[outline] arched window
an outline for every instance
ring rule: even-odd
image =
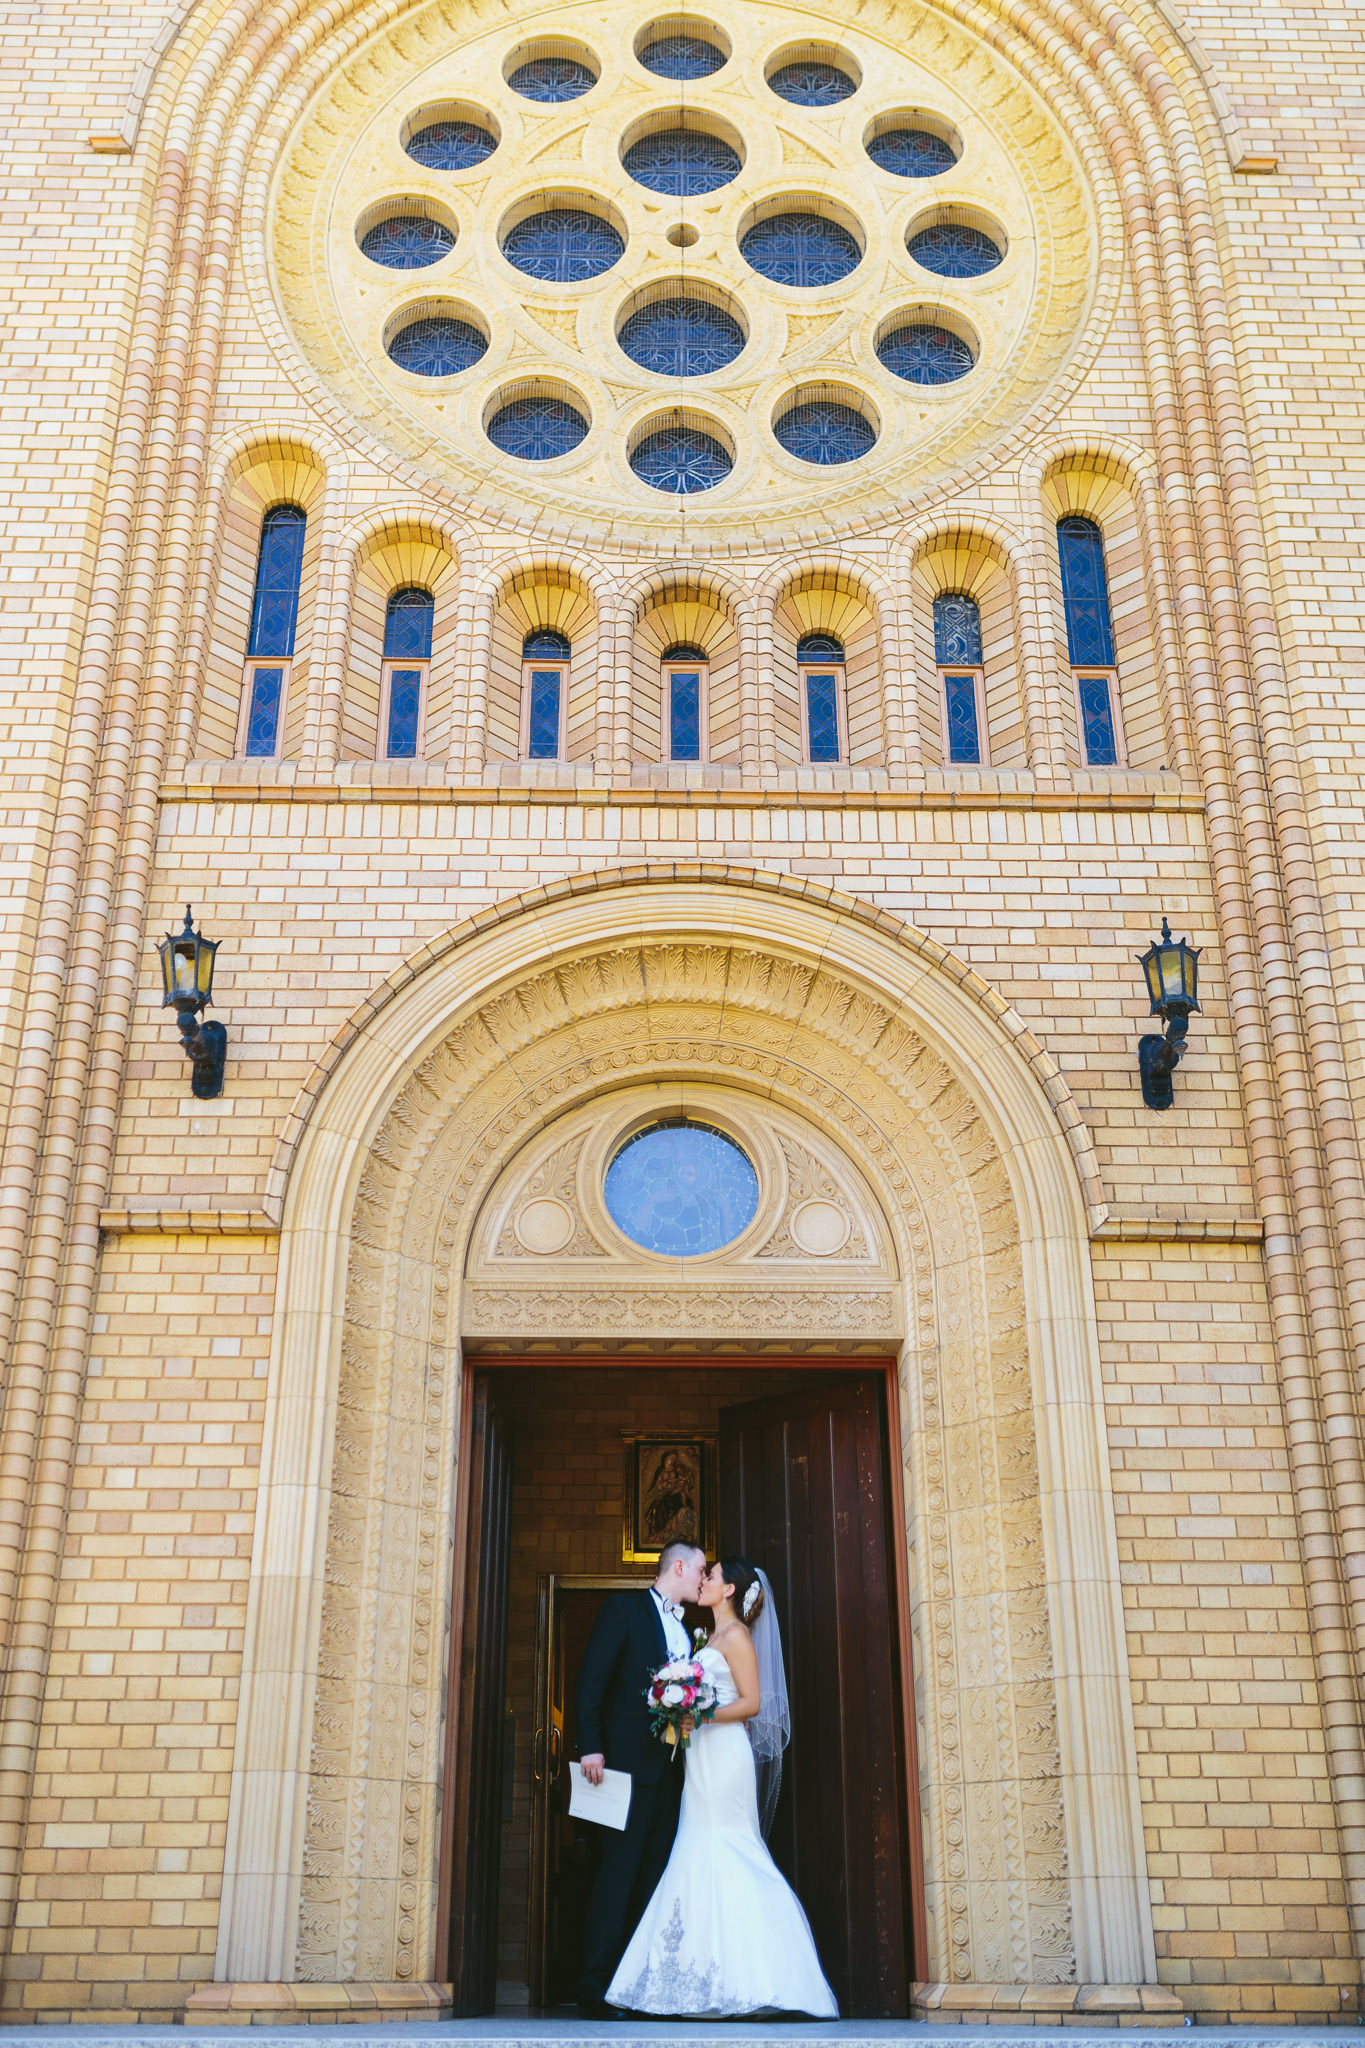
[[[699,762],[707,759],[708,719],[708,666],[705,651],[691,645],[681,644],[669,649],[662,662],[662,729],[666,759],[683,762]]]
[[[803,716],[803,753],[809,763],[838,763],[846,758],[846,719],[845,656],[843,644],[833,636],[819,633],[804,635],[798,643],[797,655]]]
[[[306,520],[304,510],[290,503],[270,508],[263,518],[243,687],[237,750],[247,758],[268,758],[278,754],[295,643]]]
[[[527,635],[523,643],[522,708],[522,752],[527,759],[557,759],[562,755],[564,718],[568,694],[568,672],[572,645],[566,636],[554,629],[539,629]]]
[[[1095,521],[1071,514],[1057,523],[1057,538],[1070,663],[1076,697],[1082,756],[1088,766],[1124,765],[1123,739],[1119,712],[1112,623],[1102,533]]]
[[[945,762],[966,765],[982,765],[988,760],[980,615],[976,600],[966,594],[944,593],[935,598],[933,606],[935,660],[939,675]]]
[[[421,754],[435,604],[431,592],[419,586],[406,586],[392,592],[386,605],[380,725],[382,757],[411,760]]]

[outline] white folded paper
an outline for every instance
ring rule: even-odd
[[[631,1774],[604,1768],[601,1785],[593,1785],[585,1778],[579,1762],[571,1762],[569,1766],[571,1782],[569,1813],[573,1817],[618,1830],[624,1830],[627,1824],[632,1794]]]

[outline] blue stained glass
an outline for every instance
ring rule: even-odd
[[[659,430],[641,440],[630,459],[634,473],[653,488],[681,495],[694,494],[720,484],[733,468],[732,457],[719,440],[699,429],[680,425]]]
[[[873,447],[877,438],[872,423],[848,405],[822,400],[794,406],[777,420],[774,429],[776,438],[786,450],[804,461],[823,466],[838,465],[858,459]]]
[[[833,670],[808,671],[806,678],[808,752],[811,763],[837,763],[840,758],[837,705],[838,680]]]
[[[746,343],[740,324],[725,310],[702,299],[681,295],[656,301],[634,313],[623,325],[617,340],[625,354],[639,366],[665,376],[696,376],[722,369],[736,359]]]
[[[577,282],[598,276],[614,265],[624,253],[624,240],[609,222],[580,208],[552,208],[531,216],[508,231],[501,248],[508,261],[525,274],[542,281],[562,283]]]
[[[528,754],[529,759],[556,759],[559,753],[562,671],[557,668],[533,668],[529,677]]]
[[[975,679],[972,675],[948,674],[944,680],[949,762],[978,765],[981,758]]]
[[[265,667],[254,669],[251,679],[251,695],[244,744],[244,753],[247,758],[273,757],[277,750],[279,719],[283,693],[284,671],[282,667]]]
[[[571,656],[571,643],[565,635],[554,629],[543,628],[535,630],[524,638],[522,652],[523,660],[550,658],[567,662]]]
[[[957,223],[937,223],[920,230],[908,239],[907,247],[912,257],[925,268],[938,275],[959,278],[974,277],[990,271],[1003,261],[1003,252],[991,237],[978,228]]]
[[[1112,625],[1102,535],[1097,523],[1078,515],[1071,515],[1058,522],[1057,537],[1070,661],[1073,665],[1114,665]]]
[[[700,741],[701,672],[669,669],[669,757],[676,761],[699,761],[701,752]]]
[[[903,178],[917,178],[937,175],[953,167],[957,160],[954,150],[946,140],[928,131],[899,126],[873,136],[866,145],[867,154],[879,168]]]
[[[837,104],[855,92],[856,84],[853,78],[839,67],[825,61],[805,60],[789,63],[775,70],[767,81],[771,90],[785,101],[802,106],[819,107]]]
[[[1083,748],[1087,764],[1094,766],[1114,766],[1118,764],[1118,749],[1110,686],[1107,677],[1078,677],[1077,687],[1080,707]]]
[[[513,71],[508,80],[510,87],[521,96],[541,103],[554,103],[572,100],[589,91],[596,82],[596,75],[584,62],[568,57],[543,57],[526,62]]]
[[[809,661],[844,664],[845,652],[842,644],[836,637],[823,633],[804,635],[798,642],[797,651],[798,662],[804,663]]]
[[[511,402],[503,407],[492,417],[487,430],[490,440],[504,452],[524,460],[537,461],[550,459],[570,452],[580,444],[588,432],[588,423],[584,415],[566,401],[549,397],[535,397]]]
[[[676,127],[642,137],[625,152],[623,166],[635,182],[652,191],[675,196],[695,196],[709,193],[731,182],[742,169],[741,159],[732,146],[716,136],[699,129]]]
[[[715,44],[695,35],[677,34],[654,39],[641,50],[639,60],[643,67],[658,76],[676,79],[694,79],[710,76],[723,67],[727,60],[725,52]]]
[[[386,659],[426,660],[431,656],[434,610],[434,602],[430,592],[418,586],[407,586],[393,592],[387,602],[383,652]]]
[[[403,270],[419,269],[440,261],[455,245],[455,234],[440,221],[419,215],[399,215],[382,221],[368,230],[360,242],[361,251],[372,260],[386,267]]]
[[[887,334],[877,346],[878,358],[893,374],[906,381],[922,384],[937,384],[957,380],[973,368],[976,358],[970,345],[959,336],[937,325],[916,323],[906,325]]]
[[[497,139],[491,130],[469,120],[447,120],[428,124],[410,136],[405,145],[406,153],[423,166],[443,170],[459,170],[476,166],[486,160],[497,147]]]
[[[416,758],[423,674],[421,669],[399,668],[390,673],[386,756],[395,759]]]
[[[934,598],[933,619],[936,663],[940,666],[959,664],[980,667],[983,659],[979,609],[975,600],[963,594],[944,594]]]
[[[288,657],[293,655],[307,515],[295,505],[280,505],[269,509],[263,518],[247,657],[264,656]]]
[[[668,1257],[691,1257],[715,1251],[732,1242],[752,1221],[758,1206],[758,1181],[749,1159],[734,1141],[704,1124],[682,1121],[651,1126],[626,1142],[612,1160],[605,1175],[604,1194],[608,1211],[625,1236],[644,1249]]]
[[[758,273],[775,282],[808,288],[834,284],[851,274],[862,257],[855,237],[837,221],[813,213],[792,212],[776,214],[751,227],[740,242],[742,256]]]
[[[488,346],[486,338],[472,323],[451,316],[434,316],[415,320],[394,335],[387,346],[387,352],[396,365],[414,374],[433,377],[451,375],[472,367],[482,358]]]

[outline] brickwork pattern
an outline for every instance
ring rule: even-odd
[[[247,6],[174,17],[141,0],[114,14],[67,0],[18,15],[17,58],[4,89],[6,424],[0,430],[0,782],[0,1086],[7,1123],[0,1214],[7,1397],[0,1453],[0,1618],[12,1647],[5,1685],[3,2012],[167,2019],[212,1972],[276,1250],[260,1205],[298,1089],[361,1001],[430,939],[522,890],[620,863],[672,859],[762,867],[836,886],[908,919],[990,982],[1058,1062],[1091,1130],[1114,1225],[1136,1241],[1093,1247],[1160,1977],[1202,2015],[1354,2015],[1362,1945],[1361,1844],[1341,1846],[1363,1641],[1331,1561],[1359,1523],[1359,1276],[1346,1227],[1365,1090],[1365,720],[1358,466],[1360,11],[1190,0],[1196,53],[1155,5],[959,9],[1041,72],[1126,214],[1102,343],[1034,450],[989,461],[888,525],[791,561],[740,547],[685,572],[735,627],[725,761],[681,774],[655,760],[649,705],[658,602],[635,558],[579,548],[560,506],[515,532],[485,506],[453,508],[334,413],[306,407],[262,324],[232,235],[247,165],[265,190],[261,120],[284,75],[284,9],[261,10],[238,54],[258,95],[220,162],[202,127]],[[314,535],[283,761],[233,762],[255,512],[278,489],[307,494]],[[1047,527],[1061,505],[1093,508],[1107,532],[1132,774],[1079,769]],[[431,566],[440,610],[427,759],[409,768],[372,761],[373,661],[364,623],[402,550]],[[218,1000],[232,1037],[225,1099],[198,1105],[153,989],[151,945],[190,896],[224,946]],[[925,620],[947,574],[979,591],[991,643],[992,770],[970,778],[943,770]],[[1140,1110],[1131,1055],[1143,1020],[1132,959],[1165,911],[1203,946],[1205,1004],[1168,1118]],[[574,598],[574,767],[534,773],[512,759],[501,664],[516,620]],[[789,705],[794,632],[849,618],[856,765],[820,786],[795,760]],[[259,1232],[98,1237],[107,1209],[252,1221]],[[1152,1235],[1254,1236],[1266,1216],[1268,1243],[1153,1244]],[[1291,928],[1307,965],[1298,991],[1276,966]]]

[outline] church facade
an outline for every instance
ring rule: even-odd
[[[557,2004],[586,1850],[563,1813],[574,1654],[593,1600],[640,1575],[673,1526],[752,1551],[779,1585],[797,1711],[782,1845],[846,2010],[858,2015],[1137,2023],[1358,2020],[1365,1939],[1365,1247],[1360,432],[1360,17],[1201,0],[719,0],[670,12],[645,0],[198,0],[109,11],[73,0],[25,29],[6,142],[9,227],[22,259],[7,318],[5,950],[0,968],[0,2017],[223,2020],[409,2017]]]

